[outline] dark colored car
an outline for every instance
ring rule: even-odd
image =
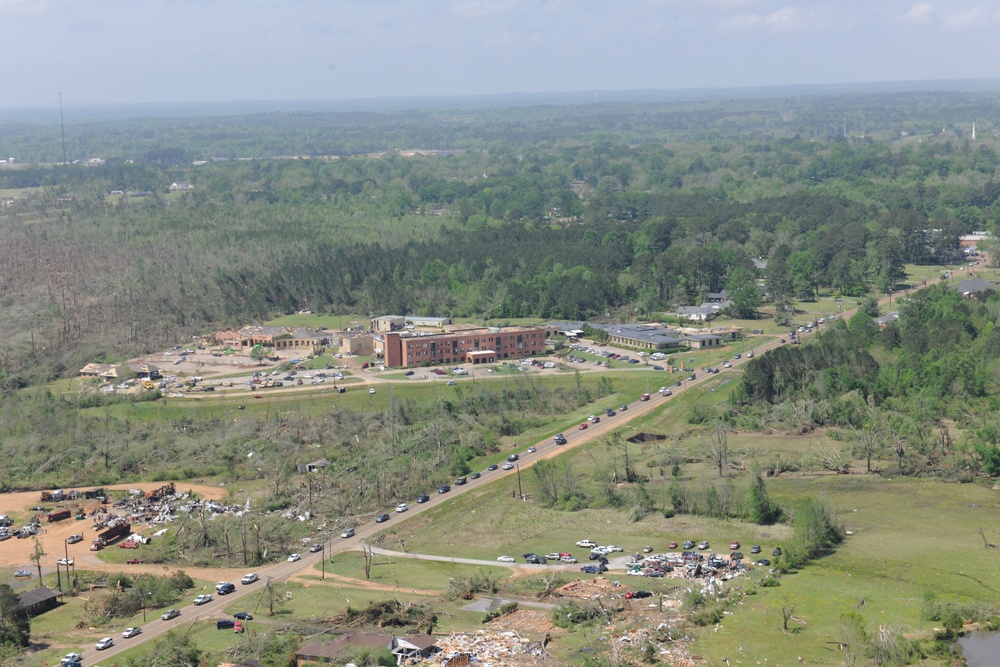
[[[597,566],[593,565],[585,565],[580,568],[582,573],[599,574],[601,573],[601,569]]]
[[[385,522],[389,520],[390,516],[388,513],[383,513],[376,516],[375,521],[377,523],[381,523]]]
[[[730,553],[730,558],[732,561],[736,561],[740,560],[744,558],[744,554],[741,552],[737,551]]]
[[[616,415],[616,412],[613,410],[610,409],[606,410],[606,416],[608,417],[612,417]]]
[[[652,592],[641,590],[637,590],[639,591],[629,592],[625,594],[626,599],[641,599],[648,598],[652,596]]]
[[[216,621],[217,629],[232,629],[234,626],[234,621],[227,619],[221,619]]]
[[[755,545],[751,547],[750,552],[752,554],[756,554],[761,553],[762,549],[760,545]]]
[[[500,467],[496,464],[492,464],[486,469],[489,471],[494,471],[498,469]]]
[[[479,479],[481,476],[482,475],[478,472],[477,472],[470,474],[470,479]]]
[[[547,564],[547,559],[543,556],[538,555],[534,554],[530,554],[530,555],[524,559],[527,563],[536,564]]]
[[[758,565],[765,566],[769,566],[771,565],[771,561],[767,559],[760,559],[756,561],[757,566]]]
[[[247,612],[238,612],[233,615],[235,619],[244,620],[253,620],[253,616]]]
[[[626,411],[628,408],[627,404],[624,404],[620,406],[619,411]]]
[[[410,376],[414,375],[414,371],[410,370],[409,370],[404,373],[405,376]]]
[[[519,455],[517,454],[512,454],[507,457],[507,461],[514,462],[519,460]]]
[[[687,550],[690,549],[694,548],[696,543],[692,540],[688,540],[683,543],[683,549]]]
[[[416,498],[417,503],[425,503],[429,501],[430,500],[430,496],[426,495],[421,495]]]
[[[654,365],[652,368],[656,371],[663,371],[664,369],[664,367],[658,365]]]
[[[455,480],[454,485],[459,486],[463,485],[467,483],[467,478],[465,477],[460,477]]]
[[[782,550],[780,547],[776,547],[772,553],[773,558],[774,557],[778,557],[782,555]]]
[[[440,494],[448,493],[451,489],[450,485],[443,485],[439,487],[438,486],[437,492]]]
[[[234,584],[231,583],[227,583],[223,585],[217,586],[216,590],[218,595],[226,595],[235,592],[236,588]]]

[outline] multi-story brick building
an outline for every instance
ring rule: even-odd
[[[417,332],[395,332],[375,334],[375,354],[382,357],[386,366],[395,367],[408,367],[437,364],[462,363],[479,364],[514,358],[519,358],[541,354],[546,350],[545,330],[539,327],[508,327],[504,328],[480,328],[475,330],[450,333],[432,334]]]

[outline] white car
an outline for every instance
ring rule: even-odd
[[[212,601],[213,597],[209,594],[203,594],[196,597],[193,602],[194,605],[202,605]]]
[[[110,637],[105,637],[98,641],[95,645],[95,649],[99,650],[103,650],[114,646],[114,640]]]
[[[577,559],[574,558],[570,556],[562,556],[559,560],[563,563],[574,564],[578,562]]]
[[[74,561],[71,559],[62,558],[64,559],[61,559],[57,560],[57,564],[63,566],[70,566],[74,565]]]
[[[241,584],[247,585],[255,582],[259,580],[259,576],[254,573],[247,573],[241,580]]]
[[[608,552],[623,552],[623,548],[613,545],[608,545],[603,548]]]
[[[375,388],[370,388],[369,390],[369,394],[375,394],[376,392]]]
[[[645,572],[643,570],[639,569],[631,569],[626,573],[630,576],[645,576]]]
[[[577,547],[586,548],[592,548],[597,546],[597,543],[593,541],[588,539],[577,541],[576,545]]]
[[[526,451],[526,453],[530,454],[531,453],[535,453],[537,450],[537,448],[535,447],[529,447]]]
[[[503,464],[502,469],[505,470],[510,470],[514,468],[515,467],[513,463],[508,461]]]
[[[513,563],[517,561],[511,556],[509,555],[504,555],[497,558],[498,563],[499,562],[508,563]]]
[[[400,513],[408,511],[408,505],[405,503],[400,503],[395,509],[395,513]]]
[[[295,562],[300,560],[301,559],[301,555],[297,553],[293,553],[288,557],[287,561],[290,562]]]
[[[61,659],[61,664],[65,665],[82,662],[82,655],[78,653],[69,653]]]
[[[137,627],[129,627],[131,628],[126,628],[126,630],[122,632],[122,637],[126,639],[136,636],[142,632],[141,628]]]

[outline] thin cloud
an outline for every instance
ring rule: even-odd
[[[48,8],[48,2],[45,0],[0,0],[0,16],[11,17],[23,17],[39,15],[45,12]]]
[[[722,31],[731,33],[746,32],[754,30],[764,30],[777,33],[788,33],[812,31],[819,29],[825,24],[818,15],[800,10],[790,6],[785,6],[773,12],[765,14],[755,13],[742,13],[731,17],[722,24]]]
[[[933,12],[933,7],[931,3],[927,2],[924,2],[913,5],[903,16],[904,20],[915,23],[925,23],[929,21]]]
[[[989,25],[993,23],[993,18],[985,12],[982,8],[977,7],[968,10],[952,13],[944,17],[943,26],[949,30],[962,30]]]
[[[515,0],[454,0],[451,4],[451,12],[459,18],[476,19],[504,13],[511,9],[517,4]]]

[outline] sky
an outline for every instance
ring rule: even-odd
[[[1000,78],[995,36],[1000,33],[1000,0],[371,0],[0,0],[0,108],[52,108],[61,90],[67,106],[250,101],[323,100],[589,91],[656,90]]]

